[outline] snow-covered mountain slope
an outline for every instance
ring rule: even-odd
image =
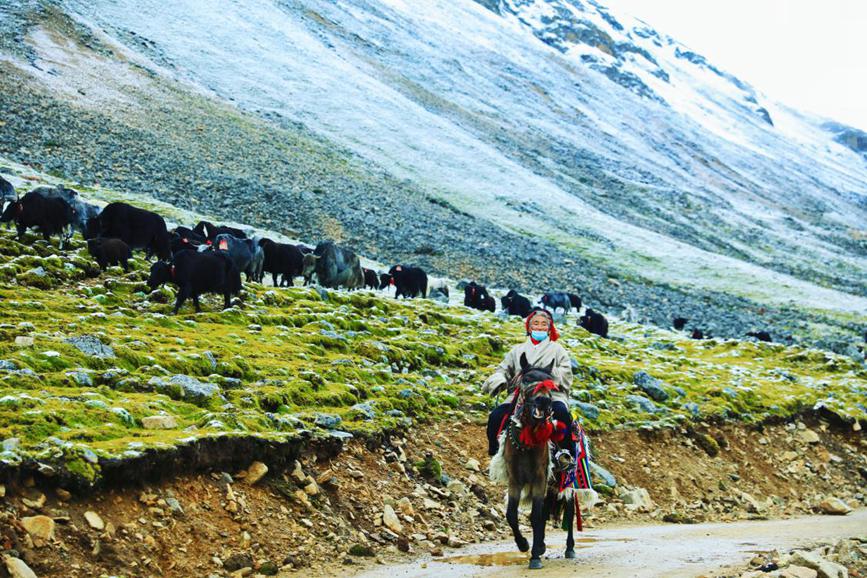
[[[122,61],[226,102],[281,126],[299,125],[418,190],[512,234],[550,243],[623,277],[742,296],[761,303],[867,315],[867,162],[823,119],[809,117],[772,100],[669,37],[628,16],[611,12],[593,0],[230,0],[217,4],[208,0],[62,0],[62,8],[108,46],[122,47]],[[98,91],[86,76],[92,65],[58,57],[58,41],[34,28],[27,37],[36,81],[63,91],[81,107],[135,106],[123,83],[108,77]]]

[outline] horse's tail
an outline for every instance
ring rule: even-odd
[[[508,428],[502,428],[498,435],[499,447],[497,454],[492,457],[489,467],[489,478],[494,482],[507,485],[509,481],[507,464],[504,455],[505,444],[507,443],[506,436]]]

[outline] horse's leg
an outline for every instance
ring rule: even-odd
[[[531,553],[531,558],[529,566],[530,569],[537,569],[542,568],[541,557],[545,552],[546,549],[544,540],[545,536],[545,512],[544,497],[534,497],[532,505],[531,520],[533,532],[533,545]]]
[[[512,530],[515,541],[518,548],[521,552],[527,552],[530,548],[528,541],[520,532],[518,516],[518,506],[520,491],[519,489],[518,495],[513,496],[510,491],[507,503],[506,518]]]
[[[575,516],[575,498],[573,493],[573,496],[566,500],[565,512],[566,520],[567,541],[566,545],[565,558],[570,559],[574,559],[576,555],[574,548],[574,539],[573,528]]]

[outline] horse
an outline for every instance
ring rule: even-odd
[[[580,510],[576,508],[574,487],[590,488],[587,466],[587,447],[583,432],[575,421],[580,462],[573,471],[554,476],[551,463],[549,443],[571,434],[553,420],[551,391],[557,388],[552,379],[553,361],[548,367],[531,367],[524,354],[520,358],[521,372],[511,381],[515,388],[514,417],[507,417],[500,433],[500,448],[491,462],[489,472],[491,479],[508,484],[506,518],[512,530],[516,545],[521,552],[530,551],[529,569],[542,569],[541,557],[545,552],[545,525],[549,517],[556,519],[562,507],[567,535],[565,558],[575,559],[573,519],[577,521],[579,532],[581,528]],[[533,537],[532,551],[528,541],[522,534],[519,527],[518,508],[532,502],[531,521]]]

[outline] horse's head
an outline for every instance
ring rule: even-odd
[[[551,391],[557,388],[553,380],[552,370],[554,365],[553,361],[546,367],[534,367],[529,364],[524,353],[520,359],[521,369],[519,386],[522,392],[524,400],[523,412],[520,419],[525,425],[538,426],[548,421],[552,414],[552,404]]]

